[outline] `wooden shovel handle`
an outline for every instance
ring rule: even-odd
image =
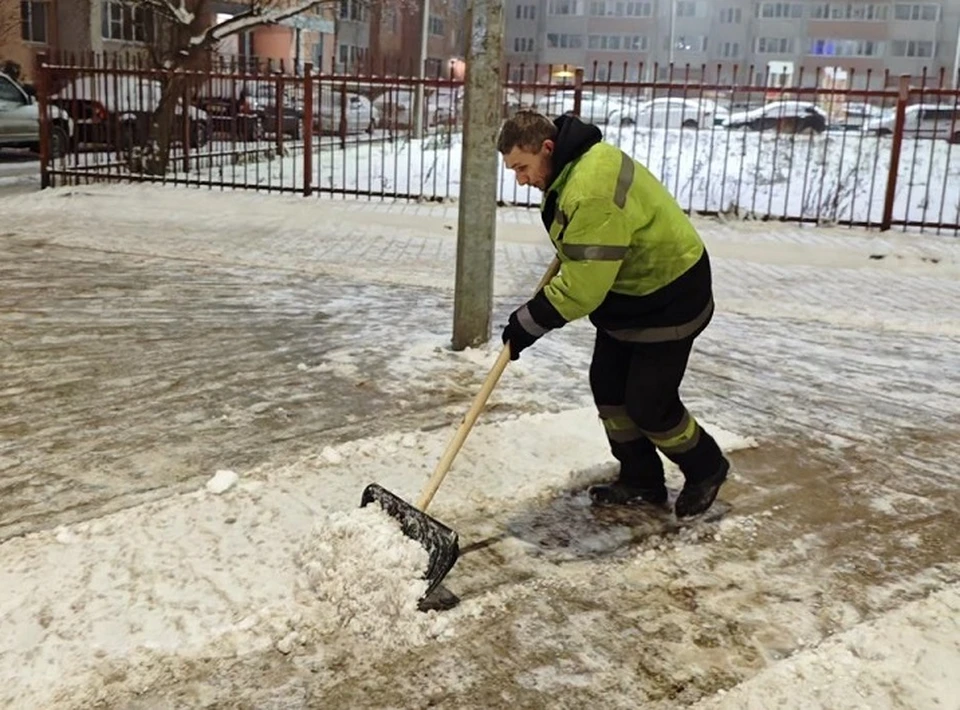
[[[448,445],[435,470],[425,486],[417,502],[417,508],[423,512],[428,507],[469,433],[484,407],[489,397],[510,360],[510,350],[508,342],[502,349],[495,363],[452,439]],[[541,279],[535,292],[539,291],[559,272],[560,260],[555,256],[545,274]]]

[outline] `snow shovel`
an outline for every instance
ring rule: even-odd
[[[500,354],[436,467],[434,472],[422,491],[415,507],[376,483],[369,484],[362,493],[361,508],[376,500],[390,516],[398,519],[405,535],[421,543],[429,553],[429,562],[424,577],[428,582],[428,587],[420,601],[427,599],[452,568],[459,556],[458,534],[425,512],[510,360],[509,344],[504,344]],[[559,260],[555,257],[537,288],[537,292],[559,271]]]

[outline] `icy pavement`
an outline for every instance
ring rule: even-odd
[[[0,702],[5,707],[454,707],[679,707],[728,689],[727,707],[815,707],[824,700],[806,685],[793,702],[771,693],[826,664],[875,651],[916,618],[915,642],[948,668],[957,666],[956,587],[960,572],[957,464],[960,459],[960,242],[946,238],[757,224],[701,224],[715,260],[719,313],[696,349],[685,387],[689,407],[720,432],[738,471],[711,518],[692,528],[667,528],[642,516],[591,511],[581,489],[610,467],[585,380],[591,329],[580,322],[543,340],[510,367],[430,510],[460,532],[466,551],[448,581],[464,601],[447,614],[405,614],[399,601],[373,633],[368,612],[358,611],[362,634],[330,634],[331,612],[293,592],[316,524],[357,504],[362,487],[373,480],[413,499],[496,355],[496,344],[461,354],[448,350],[455,243],[456,207],[408,206],[163,189],[82,187],[3,201],[0,240],[0,537]],[[496,326],[533,286],[550,257],[534,212],[504,210],[497,255]],[[824,707],[927,707],[953,687],[934,677],[938,664],[892,689],[878,682],[912,652],[901,643],[872,670],[864,658],[856,671],[870,693]],[[228,490],[205,488],[217,470],[239,474]],[[824,694],[845,676],[823,677]]]

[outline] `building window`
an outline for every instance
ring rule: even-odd
[[[583,0],[550,0],[548,10],[550,15],[582,15],[584,7]]]
[[[593,50],[608,51],[628,51],[632,52],[648,50],[648,37],[641,35],[589,35],[588,40],[588,48]]]
[[[653,13],[653,6],[652,2],[636,0],[592,0],[589,7],[591,16],[600,17],[605,16],[628,17],[651,17]]]
[[[364,21],[366,18],[366,9],[364,3],[359,0],[340,0],[339,15],[341,19],[346,19],[356,21]]]
[[[803,5],[798,3],[778,2],[768,3],[760,3],[756,8],[756,17],[762,19],[797,19],[803,17]]]
[[[934,22],[939,21],[939,6],[931,4],[896,4],[894,7],[894,16],[896,20],[919,21]]]
[[[367,52],[366,48],[353,45],[340,44],[338,50],[338,60],[344,69],[349,68],[365,60],[367,56]]]
[[[104,0],[101,4],[102,39],[130,42],[148,43],[154,41],[154,17],[152,9],[116,0]]]
[[[736,58],[740,56],[740,45],[736,42],[725,42],[721,44],[720,55],[724,58]]]
[[[692,53],[701,52],[705,52],[707,48],[707,36],[678,35],[675,39],[673,46],[674,51],[679,52],[688,52]],[[670,50],[670,37],[664,37],[664,50]]]
[[[866,40],[844,39],[811,39],[808,53],[817,56],[858,57],[871,57],[880,56],[882,52],[882,42],[878,42]]]
[[[676,3],[676,17],[699,17],[703,16],[701,3],[694,0],[679,0]]]
[[[583,47],[583,35],[569,34],[547,33],[547,46],[551,48],[578,49]]]
[[[720,22],[723,24],[740,24],[742,21],[742,12],[740,8],[725,8],[720,10]]]
[[[21,37],[25,42],[47,43],[47,18],[48,6],[45,1],[25,1],[20,3],[21,31]]]
[[[536,20],[536,5],[525,4],[523,5],[517,5],[516,10],[516,19],[531,20]]]
[[[792,39],[788,38],[765,38],[761,37],[756,39],[755,48],[756,53],[761,54],[792,54],[794,51],[794,44]]]
[[[923,58],[933,58],[935,55],[935,43],[932,41],[904,41],[896,40],[891,43],[891,52],[893,56],[900,57]]]
[[[888,19],[889,11],[889,6],[885,4],[845,3],[819,3],[811,7],[811,19],[818,19],[884,21]]]
[[[528,53],[534,51],[534,38],[528,37],[524,38],[520,37],[514,39],[514,53]]]
[[[437,36],[444,36],[444,27],[445,23],[443,18],[432,14],[429,18],[429,34]]]
[[[387,6],[382,9],[381,20],[381,28],[386,31],[393,34],[397,34],[397,11],[395,7]]]

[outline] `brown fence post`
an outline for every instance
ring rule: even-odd
[[[340,108],[340,118],[338,127],[338,131],[340,136],[340,146],[342,150],[346,150],[347,122],[347,114],[348,110],[347,95],[347,86],[344,82],[340,88],[340,98],[339,102]],[[423,102],[426,103],[426,98]]]
[[[191,159],[191,128],[189,88],[190,82],[188,74],[183,81],[182,94],[180,99],[183,104],[182,110],[183,114],[181,125],[181,138],[183,145],[183,162],[182,164],[185,175],[189,176]],[[197,149],[200,150],[199,144]]]
[[[313,79],[312,72],[313,66],[310,61],[304,64],[304,90],[303,133],[303,147],[304,151],[303,160],[304,181],[303,188],[303,195],[309,197],[312,193],[312,172],[313,114]]]
[[[899,91],[897,101],[895,122],[891,148],[891,152],[883,215],[881,223],[881,231],[889,231],[892,225],[895,196],[904,131],[905,111],[909,100],[910,88],[910,75],[901,75],[899,83]]]
[[[277,154],[279,158],[283,158],[283,144],[284,140],[283,123],[284,95],[284,88],[283,65],[281,62],[280,73],[276,75],[275,84],[275,125],[276,129],[275,134],[275,138]]]
[[[49,78],[47,64],[48,55],[44,52],[37,54],[35,62],[35,72],[36,76],[38,111],[40,119],[39,129],[40,133],[40,166],[41,190],[52,186],[52,182],[49,167],[49,142],[50,138],[48,110]]]
[[[584,69],[581,67],[577,67],[575,71],[574,84],[574,105],[573,110],[575,115],[581,116],[582,108],[582,99],[584,75]]]

